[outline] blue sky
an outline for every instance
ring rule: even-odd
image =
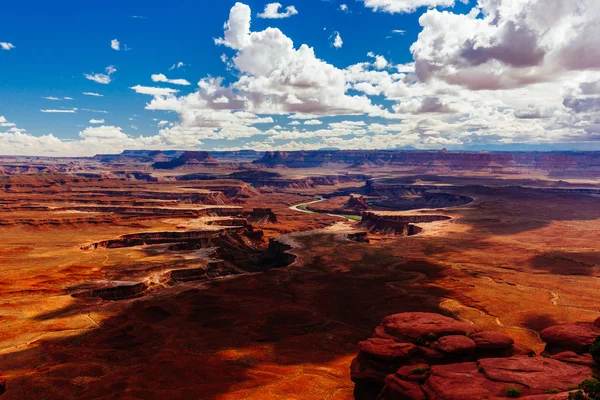
[[[289,0],[267,12],[268,1],[177,1],[167,4],[153,0],[120,2],[30,1],[4,3],[0,41],[0,154],[78,155],[132,147],[224,149],[228,148],[291,149],[330,147],[353,148],[469,148],[525,143],[544,145],[566,143],[574,147],[595,148],[600,133],[599,60],[591,53],[590,62],[574,63],[568,49],[599,44],[588,36],[598,30],[598,12],[592,0],[576,0],[571,8],[556,10],[555,19],[563,30],[548,33],[547,21],[539,15],[545,2],[507,1],[455,2],[451,0]],[[153,81],[152,74],[188,81],[190,85]],[[590,6],[587,17],[577,20],[577,7]],[[87,77],[102,73],[110,83],[99,83]],[[170,93],[132,87],[171,88]],[[260,36],[272,28],[279,30],[272,38]],[[229,22],[230,37],[245,43],[227,40],[225,22]],[[314,50],[314,55],[299,50],[303,43]],[[234,28],[250,20],[249,30]],[[550,21],[555,10],[546,6]],[[289,83],[295,79],[304,80],[299,86]],[[287,46],[283,57],[278,46]],[[555,34],[564,39],[557,46]],[[275,60],[267,69],[265,60]]]

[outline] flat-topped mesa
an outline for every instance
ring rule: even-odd
[[[116,239],[105,240],[81,247],[82,250],[92,250],[100,248],[112,248],[133,247],[145,245],[164,244],[186,244],[182,247],[202,248],[216,247],[221,240],[223,236],[239,236],[248,233],[255,233],[261,231],[255,231],[248,226],[237,226],[233,227],[222,227],[221,229],[207,230],[171,231],[149,232],[144,232],[122,235]]]
[[[159,191],[137,190],[122,190],[100,189],[86,193],[65,194],[65,196],[70,196],[74,197],[73,201],[77,202],[80,197],[88,196],[93,199],[100,197],[96,193],[101,192],[102,197],[117,198],[128,198],[154,200],[176,201],[181,204],[195,204],[222,205],[230,203],[221,191],[200,190],[194,191],[184,191],[177,187],[177,191]]]
[[[196,167],[211,166],[218,164],[218,161],[212,158],[209,152],[203,151],[185,151],[177,158],[163,162],[156,162],[151,166],[155,169],[192,169]]]
[[[426,223],[438,221],[450,220],[450,217],[441,215],[392,215],[384,213],[372,212],[363,212],[361,221],[358,226],[366,229],[373,233],[391,235],[410,236],[422,232],[422,228],[418,227],[413,223]]]
[[[341,183],[352,182],[360,182],[366,180],[368,177],[362,174],[349,174],[327,175],[316,175],[293,177],[283,177],[276,173],[261,171],[250,171],[252,172],[243,171],[243,172],[231,174],[229,178],[238,179],[251,184],[256,187],[266,187],[289,188],[299,189],[306,188],[313,188],[319,186],[334,186]]]
[[[438,314],[414,312],[391,315],[384,318],[372,337],[358,344],[359,351],[351,366],[351,378],[355,383],[354,397],[358,400],[420,400],[433,399],[437,400],[496,399],[511,397],[520,397],[533,400],[566,400],[569,392],[585,379],[592,377],[597,370],[591,355],[571,351],[552,356],[538,356],[530,349],[514,342],[510,336],[497,331],[484,331],[473,325]]]
[[[600,152],[468,152],[422,151],[377,150],[339,150],[335,151],[300,151],[286,152],[280,151],[268,152],[253,163],[269,166],[283,166],[294,168],[320,167],[327,164],[336,163],[354,166],[369,165],[392,165],[400,167],[453,170],[475,170],[514,173],[520,169],[539,169],[552,171],[577,170],[600,170]]]
[[[142,295],[144,291],[148,289],[147,285],[143,281],[138,283],[120,284],[112,286],[90,290],[73,294],[72,297],[79,298],[92,298],[96,297],[105,300],[121,300],[136,297]]]
[[[217,207],[195,208],[171,207],[145,207],[123,206],[71,206],[69,207],[63,207],[54,209],[53,211],[66,211],[73,210],[87,212],[112,213],[121,215],[144,216],[150,218],[160,218],[166,216],[190,217],[211,216],[235,216],[241,214],[241,207]]]

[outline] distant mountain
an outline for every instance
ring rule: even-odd
[[[318,149],[318,151],[337,151],[341,150],[340,148],[332,147],[326,147]]]
[[[164,162],[156,162],[151,166],[155,169],[193,169],[194,167],[198,167],[210,165],[214,165],[219,162],[212,158],[209,152],[201,151],[185,151],[178,158]]]
[[[518,173],[522,170],[538,169],[555,173],[569,171],[600,172],[600,152],[484,152],[448,151],[445,149],[437,151],[364,150],[306,151],[283,152],[283,151],[268,152],[260,159],[253,162],[256,164],[270,167],[281,166],[292,168],[305,168],[318,167],[328,164],[335,163],[353,167],[388,166],[402,168],[410,168],[412,172],[466,170],[477,170],[491,172],[497,172]]]

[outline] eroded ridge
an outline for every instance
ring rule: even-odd
[[[414,224],[418,223],[427,223],[439,221],[446,221],[451,219],[451,217],[440,215],[431,215],[427,214],[421,215],[401,215],[377,212],[363,212],[361,221],[359,225],[362,228],[368,229],[371,233],[375,233],[387,235],[388,234],[404,236],[411,236],[422,232],[423,228]]]
[[[106,300],[120,300],[137,297],[158,288],[185,282],[207,280],[225,276],[256,272],[263,272],[273,268],[285,267],[293,263],[296,257],[288,252],[292,247],[276,239],[270,238],[268,247],[264,250],[260,245],[263,235],[262,231],[256,229],[244,219],[240,218],[241,226],[215,226],[214,229],[181,231],[145,232],[123,235],[116,239],[106,240],[82,246],[81,250],[88,251],[103,249],[118,249],[132,247],[165,246],[167,252],[197,251],[204,249],[210,250],[208,255],[216,261],[211,261],[200,267],[168,270],[162,273],[148,277],[141,282],[113,282],[84,291],[74,293],[72,297],[81,298],[97,297]]]

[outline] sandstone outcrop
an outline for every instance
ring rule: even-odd
[[[547,344],[545,351],[551,354],[555,354],[567,350],[571,350],[577,352],[583,352],[587,351],[589,347],[600,334],[600,328],[591,322],[580,322],[578,323],[563,324],[549,327],[543,330],[540,334],[541,337]]]
[[[437,314],[429,313],[403,313],[385,317],[375,331],[373,337],[359,343],[359,351],[351,366],[351,377],[355,384],[354,398],[361,400],[453,400],[496,399],[511,397],[545,400],[567,399],[569,392],[585,379],[592,377],[595,371],[595,364],[590,355],[582,353],[582,343],[588,343],[588,335],[594,335],[593,324],[568,324],[576,327],[571,336],[567,334],[569,326],[549,327],[544,337],[558,340],[558,344],[569,350],[550,356],[535,356],[532,350],[515,343],[512,338],[502,332],[484,331],[470,324]],[[581,334],[585,328],[586,335]]]
[[[363,212],[361,221],[359,227],[367,229],[372,233],[388,235],[392,235],[411,236],[420,233],[423,229],[413,224],[417,223],[425,223],[452,219],[450,217],[439,215],[398,215],[375,212]]]

